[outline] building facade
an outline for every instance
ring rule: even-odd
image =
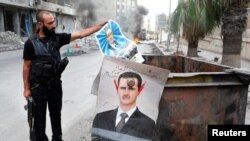
[[[127,12],[132,11],[136,8],[137,4],[137,0],[116,0],[116,19],[118,19],[123,16],[126,15],[128,15]]]
[[[77,16],[75,11],[75,7],[71,4],[72,0],[0,0],[0,32],[9,31],[11,31],[21,36],[29,36],[36,32],[36,12],[39,10],[46,10],[50,11],[55,14],[57,20],[58,25],[57,32],[67,32],[67,33],[71,32],[76,29],[77,21]]]
[[[75,30],[78,30],[107,20],[112,19],[118,22],[122,28],[124,32],[130,32],[132,26],[134,21],[130,21],[135,17],[131,16],[136,8],[137,4],[137,0],[96,0],[92,1],[86,0],[0,0],[0,32],[11,31],[21,36],[26,37],[30,36],[36,32],[36,12],[39,10],[46,10],[50,11],[55,14],[56,18],[58,24],[56,30],[58,32],[64,32],[69,33]],[[82,16],[85,10],[95,15],[95,20],[87,20],[88,22],[86,25],[86,17]],[[90,3],[94,7],[91,9],[84,7],[84,5],[89,5]]]

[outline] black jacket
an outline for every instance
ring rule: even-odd
[[[92,141],[100,141],[127,140],[125,141],[134,140],[151,140],[153,133],[155,125],[155,124],[154,120],[153,120],[141,112],[140,112],[138,108],[137,108],[135,112],[134,112],[121,130],[122,134],[120,134],[116,133],[115,120],[116,122],[116,116],[118,109],[116,109],[100,113],[97,114],[94,119],[93,124],[92,133],[91,138],[92,136]],[[122,135],[125,134],[125,137]]]

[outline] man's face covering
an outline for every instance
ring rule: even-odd
[[[43,31],[46,37],[49,38],[53,37],[55,34],[55,28],[49,29],[44,25],[43,26]]]

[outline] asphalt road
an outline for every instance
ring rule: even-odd
[[[63,87],[63,100],[62,119],[62,123],[63,133],[65,137],[65,140],[71,140],[72,136],[74,135],[71,131],[74,126],[78,124],[79,120],[83,117],[87,120],[93,113],[94,108],[96,100],[96,96],[90,94],[92,83],[98,72],[101,66],[102,60],[102,54],[98,51],[88,51],[88,53],[69,57],[69,63],[66,69],[62,75]],[[0,105],[0,141],[28,141],[29,133],[28,125],[27,120],[27,113],[24,109],[24,105],[27,103],[23,96],[22,68],[23,61],[22,58],[22,50],[13,51],[5,52],[0,53]],[[50,120],[47,112],[47,127],[46,131],[49,138],[51,138]],[[83,135],[81,138],[85,138]]]

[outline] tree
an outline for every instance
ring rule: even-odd
[[[222,60],[222,64],[235,67],[240,67],[241,65],[240,61],[241,59],[242,36],[242,35],[245,30],[246,30],[247,26],[247,9],[246,9],[249,3],[249,0],[221,0],[222,6],[223,4],[222,26],[222,31],[223,45]]]
[[[170,19],[170,29],[173,34],[178,33],[179,30],[182,25],[183,29],[183,35],[182,35],[188,42],[188,49],[187,56],[191,57],[195,57],[198,56],[197,51],[199,39],[203,38],[208,34],[212,32],[212,31],[215,27],[220,25],[220,16],[221,18],[220,3],[216,0],[179,0],[178,6],[177,7],[172,15]]]

